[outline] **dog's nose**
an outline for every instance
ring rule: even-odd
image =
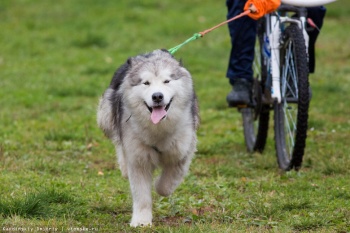
[[[162,93],[158,92],[154,93],[152,96],[152,100],[156,103],[160,103],[163,99],[164,97]]]

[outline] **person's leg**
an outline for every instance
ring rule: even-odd
[[[256,21],[247,16],[231,22],[228,25],[231,38],[231,49],[228,67],[226,76],[229,79],[229,83],[234,86],[232,90],[227,97],[227,100],[230,106],[236,106],[240,104],[246,104],[250,102],[250,97],[253,75],[252,65],[254,58],[254,52],[256,32]],[[227,0],[226,2],[228,10],[227,18],[229,19],[241,13],[242,12],[246,1],[238,0]]]
[[[320,31],[318,31],[322,28],[323,22],[324,17],[326,13],[326,8],[322,6],[318,7],[315,7],[307,8],[308,16],[308,18],[311,18],[318,28],[319,29],[316,29],[308,30],[309,40],[309,46],[308,50],[309,54],[309,71],[310,73],[314,73],[315,69],[315,46],[316,40]]]

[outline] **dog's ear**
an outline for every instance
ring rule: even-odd
[[[167,49],[163,48],[159,50],[162,50],[160,51],[170,54],[172,57],[172,55]]]
[[[126,63],[131,67],[132,67],[140,63],[145,61],[145,59],[149,58],[144,55],[139,55],[137,56],[128,58],[127,62]]]
[[[131,66],[130,67],[129,62],[126,62],[118,68],[114,74],[110,84],[110,88],[115,89],[113,90],[118,90],[125,77]]]
[[[130,67],[132,67],[136,65],[141,60],[137,58],[139,57],[138,56],[136,57],[132,57],[128,58],[127,63],[129,66]]]
[[[181,58],[179,61],[179,66],[184,67],[183,64],[183,62]]]
[[[132,86],[136,86],[140,84],[141,82],[141,80],[138,75],[134,75],[133,69],[135,68],[135,64],[136,65],[142,61],[142,57],[140,56],[135,56],[137,57],[132,57],[128,58],[127,62],[125,64],[128,68],[129,73],[128,80],[129,84]]]
[[[129,57],[126,63],[131,67],[133,64],[133,57]]]
[[[155,50],[155,52],[157,52],[166,53],[169,57],[174,58],[174,57],[167,49],[161,48],[163,49]]]

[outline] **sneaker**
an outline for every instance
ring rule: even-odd
[[[251,102],[252,84],[251,82],[244,79],[237,79],[239,80],[235,81],[232,91],[228,94],[226,99],[229,105],[229,107],[236,107],[242,105],[247,105]]]

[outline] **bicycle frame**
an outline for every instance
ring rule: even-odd
[[[305,28],[306,22],[306,17],[307,13],[305,8],[296,7],[288,5],[281,5],[278,10],[283,13],[289,12],[293,12],[297,14],[299,18],[292,18],[288,16],[282,16],[276,13],[272,13],[265,16],[266,23],[265,26],[265,31],[268,36],[268,39],[270,43],[270,52],[271,56],[269,64],[271,71],[270,69],[269,76],[270,74],[272,79],[271,94],[271,99],[281,104],[282,99],[280,87],[280,81],[281,77],[280,70],[280,54],[279,50],[281,45],[280,46],[281,31],[286,23],[292,23],[297,24],[299,28],[303,31],[304,41],[305,39],[306,51],[308,55],[308,49],[309,37]]]

